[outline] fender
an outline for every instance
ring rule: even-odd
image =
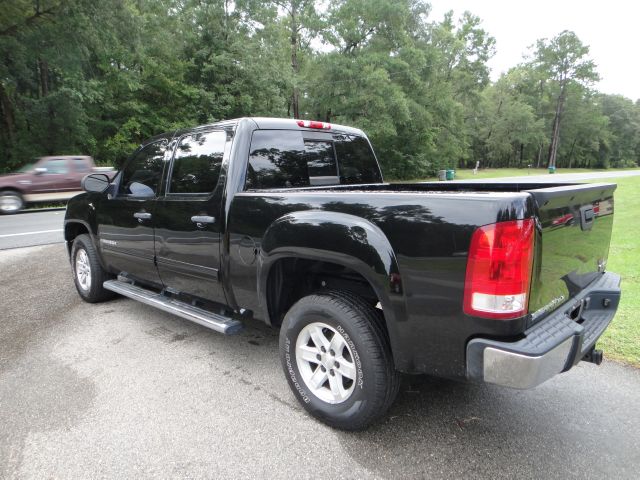
[[[87,230],[98,255],[98,259],[103,269],[107,268],[102,256],[102,251],[97,236],[97,225],[95,215],[95,207],[91,201],[87,193],[83,193],[72,198],[67,205],[66,217],[64,221],[64,236],[69,256],[71,255],[71,245],[69,241],[67,230],[67,225],[78,224],[83,225]]]
[[[394,252],[387,238],[380,228],[363,218],[348,214],[315,210],[308,210],[284,215],[271,224],[262,240],[258,266],[258,296],[261,307],[268,317],[267,296],[267,285],[270,269],[277,260],[285,258],[300,258],[330,262],[347,267],[357,272],[367,280],[376,294],[381,304],[390,338],[392,349],[396,353],[397,322],[404,318],[405,305],[398,263]]]

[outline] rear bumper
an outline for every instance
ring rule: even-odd
[[[580,302],[584,307],[578,319],[570,319],[567,308],[561,308],[527,330],[521,340],[514,342],[504,342],[481,338],[472,339],[467,345],[467,377],[471,380],[496,384],[513,388],[524,389],[533,388],[557,374],[568,370],[580,361],[593,347],[613,318],[618,307],[620,296],[620,275],[607,272],[565,305],[571,305],[570,311]]]

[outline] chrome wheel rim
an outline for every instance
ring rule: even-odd
[[[75,271],[77,280],[82,290],[87,291],[91,288],[91,269],[87,253],[84,249],[79,249],[76,254]]]
[[[308,389],[319,399],[330,404],[337,404],[346,401],[353,393],[356,383],[357,372],[353,352],[344,337],[334,328],[324,323],[314,322],[304,327],[299,334],[296,343],[296,362],[302,378]]]
[[[10,213],[18,211],[22,208],[22,200],[19,195],[15,194],[5,194],[0,196],[0,211],[7,213]]]

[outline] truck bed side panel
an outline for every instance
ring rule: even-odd
[[[466,342],[472,334],[507,336],[524,330],[524,319],[498,322],[467,317],[461,312],[468,245],[473,231],[479,226],[499,221],[526,218],[532,215],[533,207],[530,195],[523,193],[461,193],[453,192],[389,193],[308,191],[270,192],[264,191],[235,194],[229,214],[229,234],[231,283],[240,307],[249,308],[266,318],[257,299],[256,265],[247,261],[247,249],[260,249],[264,234],[274,221],[287,214],[300,211],[314,211],[319,222],[323,222],[325,212],[339,212],[365,219],[377,226],[387,237],[397,258],[402,284],[401,294],[387,290],[393,304],[402,303],[402,315],[395,316],[395,338],[391,338],[396,367],[405,372],[418,371],[453,377],[463,376],[465,372],[464,354]],[[329,253],[334,245],[325,245]]]

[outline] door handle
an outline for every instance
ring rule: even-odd
[[[195,223],[198,228],[204,228],[205,224],[211,224],[215,223],[215,217],[207,216],[203,216],[197,215],[191,217],[191,221]]]
[[[137,212],[133,214],[134,218],[137,218],[139,223],[143,223],[144,220],[148,220],[152,218],[152,214],[147,212]]]

